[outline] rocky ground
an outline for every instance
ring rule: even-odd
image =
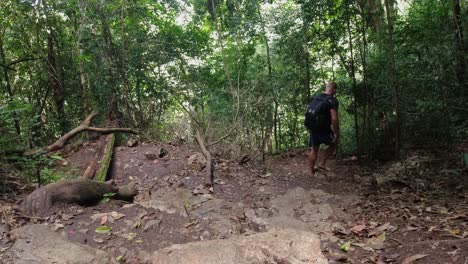
[[[56,207],[46,219],[15,220],[8,212],[8,203],[3,203],[1,253],[5,262],[17,259],[26,252],[18,244],[22,234],[40,232],[45,240],[71,241],[77,252],[87,252],[98,259],[104,251],[108,262],[133,263],[178,263],[191,259],[191,263],[217,263],[212,260],[225,258],[223,263],[231,263],[227,259],[246,259],[246,263],[321,263],[322,254],[332,263],[468,263],[468,198],[466,186],[452,180],[454,176],[466,177],[466,170],[455,176],[448,171],[442,181],[435,181],[422,176],[420,168],[426,161],[425,156],[413,156],[400,163],[363,169],[351,158],[329,163],[333,171],[319,173],[313,177],[308,174],[304,150],[270,157],[265,163],[250,162],[241,166],[238,160],[217,159],[213,194],[204,185],[204,160],[200,153],[184,145],[145,142],[133,147],[116,147],[110,176],[119,184],[134,184],[139,191],[134,203],[105,199],[95,207],[64,206]],[[65,171],[84,170],[96,146],[90,144],[66,156]],[[10,227],[4,223],[13,223],[17,226],[27,224],[25,231],[8,233]],[[34,223],[47,224],[52,237],[41,227],[32,227]],[[320,248],[314,244],[314,233],[320,240]],[[302,255],[297,252],[307,252],[314,250],[318,252]],[[85,260],[75,263],[94,263]],[[290,241],[283,246],[280,241]],[[15,261],[11,263],[35,263]]]

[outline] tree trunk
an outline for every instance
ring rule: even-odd
[[[139,122],[139,126],[137,126],[141,129],[143,129],[147,127],[146,124],[144,117],[143,107],[142,102],[141,81],[141,75],[143,74],[141,70],[140,69],[137,71],[136,78],[136,84],[135,89],[137,94],[137,98],[138,110],[136,114]]]
[[[351,26],[350,27],[351,16],[349,8],[349,1],[346,1],[345,6],[346,4],[347,22],[347,28],[349,45],[350,49],[351,63],[350,67],[351,72],[351,76],[353,83],[353,96],[354,120],[355,132],[355,136],[357,147],[358,156],[361,155],[361,146],[359,138],[359,130],[358,117],[357,94],[358,93],[357,89],[355,71],[355,65],[353,45],[352,39]]]
[[[89,94],[90,86],[84,68],[83,62],[79,59],[77,64],[79,73],[81,94],[82,106],[82,110],[85,118],[90,114],[89,101]],[[76,26],[76,41],[74,49],[74,54],[75,58],[79,58],[81,54],[81,45],[82,31],[85,25],[84,25],[86,17],[87,7],[87,2],[85,1],[79,3],[80,18],[79,25]]]
[[[401,121],[400,98],[400,88],[396,69],[394,49],[393,36],[393,28],[394,4],[392,0],[385,0],[385,5],[387,20],[387,27],[388,31],[387,40],[387,51],[389,55],[390,63],[390,67],[391,83],[394,87],[393,92],[393,101],[395,114],[394,133],[394,158],[397,159],[400,157],[401,137]]]
[[[3,75],[4,75],[6,91],[8,95],[8,100],[10,103],[13,102],[13,98],[14,96],[10,81],[6,59],[5,50],[4,52],[3,36],[0,36],[0,58],[3,65]],[[21,133],[21,129],[19,119],[17,113],[13,110],[12,114],[16,131],[16,132],[19,136]]]
[[[55,49],[53,31],[48,34],[47,40],[48,54],[47,53],[48,73],[48,82],[53,94],[53,97],[60,122],[61,132],[62,135],[66,133],[67,128],[66,127],[66,119],[64,107],[65,97],[64,90],[59,78],[58,72],[57,61],[57,55]]]
[[[465,89],[462,87],[466,87],[467,83],[467,66],[468,64],[466,56],[467,52],[464,41],[461,12],[460,0],[454,0],[453,12],[454,16],[455,35],[455,39],[457,63],[456,71],[457,77],[459,84],[459,89],[461,93],[463,99]]]
[[[269,88],[268,90],[274,98],[276,96],[275,89],[272,82],[272,69],[271,60],[270,47],[267,36],[263,19],[260,8],[260,5],[257,5],[257,12],[260,19],[260,22],[262,30],[262,38],[263,38],[266,49],[266,57],[268,73],[268,82]],[[267,126],[270,126],[265,130],[267,131],[271,131],[272,122],[270,117],[271,115],[269,112],[267,115],[267,122],[265,122]],[[270,137],[266,135],[272,134],[267,132],[266,132],[265,136],[263,140],[263,146],[264,148],[267,143],[266,141],[270,139]],[[274,118],[273,124],[275,127],[275,141],[276,139],[276,114]],[[263,154],[262,157],[262,161],[265,161],[264,150],[262,150]],[[277,103],[275,99],[275,108]],[[267,108],[267,111],[270,111],[270,108]]]
[[[307,94],[307,100],[310,100],[311,96],[311,85],[310,87],[311,79],[311,72],[310,57],[310,53],[309,53],[307,45],[305,47],[305,52],[304,56],[306,72],[305,87]]]
[[[110,29],[109,22],[107,18],[107,14],[105,11],[106,4],[105,0],[101,0],[98,9],[98,13],[101,24],[101,27],[104,44],[104,51],[103,58],[105,62],[111,82],[110,86],[111,92],[109,100],[108,111],[108,115],[107,120],[117,121],[120,127],[121,121],[121,115],[119,109],[119,100],[118,96],[120,92],[118,88],[120,79],[119,78],[119,74],[115,71],[118,71],[118,64],[116,56],[116,49],[113,41],[113,37]]]
[[[204,156],[206,160],[206,177],[210,184],[213,189],[214,187],[214,169],[211,152],[209,151],[205,142],[205,140],[201,133],[200,129],[197,129],[196,134],[196,139]]]

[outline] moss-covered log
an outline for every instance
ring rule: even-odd
[[[53,205],[57,203],[62,203],[83,205],[83,206],[96,204],[103,199],[104,194],[109,193],[116,193],[112,198],[129,201],[132,201],[137,192],[132,186],[125,186],[117,187],[114,183],[114,181],[100,182],[92,180],[80,178],[81,179],[69,180],[64,180],[44,186],[36,190],[26,197],[19,208],[25,215],[32,216],[44,216]]]
[[[57,203],[73,203],[81,205],[86,205],[96,203],[100,201],[105,193],[115,193],[119,190],[113,183],[113,181],[105,182],[99,182],[87,179],[78,179],[76,180],[64,180],[49,184],[37,189],[26,197],[26,198],[20,206],[20,209],[24,214],[32,216],[43,216],[51,207],[53,205]]]
[[[100,181],[102,182],[106,180],[107,173],[109,169],[111,163],[113,152],[114,145],[115,141],[115,134],[111,134],[106,136],[105,143],[106,141],[105,146],[103,152],[102,158],[99,164],[100,166],[96,173],[94,177],[96,181]]]

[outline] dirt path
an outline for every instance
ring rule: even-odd
[[[325,240],[337,241],[338,239],[333,233],[333,223],[338,222],[344,223],[351,218],[343,209],[349,207],[350,203],[357,202],[357,197],[350,195],[338,195],[323,191],[321,187],[327,183],[324,178],[311,178],[307,173],[303,155],[285,158],[279,156],[264,165],[239,165],[233,161],[218,160],[217,164],[215,194],[211,194],[204,186],[203,159],[201,155],[183,146],[150,143],[146,143],[134,148],[120,147],[116,149],[112,177],[120,184],[134,183],[139,191],[135,204],[124,204],[118,201],[110,201],[92,208],[68,208],[56,214],[56,219],[49,219],[73,241],[104,249],[116,256],[125,255],[125,259],[138,263],[149,253],[172,244],[185,243],[193,241],[223,238],[241,234],[261,232],[277,228],[292,228],[312,231]],[[68,158],[72,163],[85,165],[82,154],[78,153]],[[109,226],[112,230],[110,234],[98,234],[94,231],[100,226]],[[163,147],[169,154],[161,158],[157,157]]]
[[[329,163],[333,170],[325,175],[321,173],[313,177],[308,174],[305,152],[293,152],[272,157],[264,164],[252,164],[240,165],[234,161],[218,160],[216,167],[216,183],[214,195],[203,187],[203,160],[200,154],[185,146],[154,143],[144,143],[136,147],[117,147],[111,176],[120,184],[134,183],[139,192],[134,204],[112,200],[87,208],[75,206],[60,208],[46,220],[52,228],[72,241],[102,249],[109,252],[123,263],[142,263],[150,253],[173,244],[182,244],[187,242],[231,237],[236,235],[262,232],[278,228],[289,228],[311,231],[319,235],[322,241],[322,248],[331,263],[338,261],[352,263],[396,263],[421,258],[421,263],[464,263],[468,256],[468,243],[463,238],[468,218],[463,209],[463,200],[444,214],[438,211],[437,200],[431,205],[428,200],[405,190],[369,195],[370,174],[351,163]],[[73,164],[83,169],[87,162],[84,153],[92,152],[89,146],[67,158]],[[416,200],[423,199],[424,206]],[[159,153],[168,153],[161,158]],[[443,223],[432,227],[433,223]]]

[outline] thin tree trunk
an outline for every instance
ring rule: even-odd
[[[358,153],[358,157],[361,153],[361,146],[359,138],[358,112],[357,99],[357,89],[355,72],[355,68],[354,53],[353,46],[351,29],[350,24],[351,16],[350,18],[349,3],[350,2],[346,1],[347,25],[348,38],[350,50],[351,62],[351,76],[353,83],[353,94],[354,100],[353,104],[354,108],[354,121],[356,141]]]
[[[279,140],[278,127],[279,123],[278,118],[278,103],[276,97],[274,99],[274,121],[273,119],[274,127],[274,133],[275,147],[275,151],[276,153],[279,149]]]
[[[196,134],[196,139],[204,156],[205,156],[206,162],[206,177],[210,184],[213,189],[214,187],[214,170],[211,152],[210,152],[208,148],[205,140],[204,137],[200,131],[200,129],[197,129]]]
[[[454,16],[455,34],[455,39],[457,54],[456,53],[457,61],[457,67],[456,71],[459,84],[459,89],[463,98],[465,88],[467,84],[467,68],[468,63],[466,57],[467,52],[464,41],[461,13],[460,0],[454,0],[453,12]]]
[[[136,88],[137,98],[138,110],[136,114],[139,120],[139,124],[140,128],[145,128],[146,126],[146,124],[144,120],[144,116],[142,102],[141,83],[141,72],[139,69],[137,72],[136,81],[136,85],[135,90]]]
[[[58,61],[56,49],[55,29],[51,25],[48,9],[48,5],[46,1],[42,0],[42,3],[46,19],[46,26],[48,30],[47,41],[47,56],[48,78],[48,85],[51,89],[55,105],[59,119],[60,126],[62,135],[66,133],[67,129],[66,123],[66,119],[64,107],[65,103],[65,94],[63,84],[60,80],[58,72],[59,72]]]
[[[367,71],[367,42],[366,31],[368,27],[367,21],[366,21],[365,17],[367,17],[366,9],[366,5],[360,5],[360,12],[362,20],[361,23],[361,31],[362,45],[359,50],[360,51],[360,55],[362,67],[362,72],[364,88],[364,98],[365,104],[364,109],[364,113],[363,132],[365,129],[365,140],[366,138],[365,150],[368,155],[370,155],[370,151],[372,148],[373,132],[371,128],[371,118],[370,109],[369,91]],[[358,23],[356,20],[356,25]]]
[[[385,5],[387,20],[388,35],[387,38],[387,49],[389,54],[390,60],[390,71],[392,80],[391,83],[394,87],[393,92],[394,92],[393,97],[395,114],[394,137],[394,158],[397,159],[400,157],[401,139],[401,121],[400,98],[400,88],[396,69],[394,49],[393,36],[393,23],[394,9],[392,0],[385,0]]]
[[[4,66],[2,67],[3,69],[3,73],[6,85],[5,85],[8,96],[8,100],[10,103],[13,102],[13,98],[14,96],[10,81],[7,65],[6,61],[6,57],[4,49],[3,40],[3,36],[0,36],[0,51],[1,61]],[[19,136],[21,133],[21,129],[19,119],[17,114],[16,111],[13,111],[12,114],[16,131],[16,132]]]
[[[57,113],[59,117],[61,130],[61,135],[65,134],[67,130],[66,125],[66,119],[64,107],[65,98],[64,91],[63,87],[59,79],[58,73],[57,62],[57,55],[55,51],[53,32],[51,31],[48,35],[47,41],[48,51],[47,59],[48,65],[48,81],[52,91]]]
[[[307,100],[310,100],[311,96],[311,89],[310,85],[311,79],[311,71],[310,58],[310,54],[308,50],[308,48],[306,45],[305,50],[305,58],[306,73],[305,88],[307,92]]]
[[[120,126],[121,121],[120,118],[118,99],[120,92],[117,88],[119,80],[116,71],[118,67],[117,59],[115,58],[116,54],[116,50],[110,28],[105,9],[106,4],[105,0],[101,0],[98,8],[98,12],[101,24],[102,34],[104,42],[104,57],[109,75],[112,81],[110,88],[112,89],[111,96],[108,101],[109,101],[109,111],[107,119],[113,121],[117,120]]]
[[[276,99],[276,95],[272,82],[272,68],[271,61],[270,48],[263,20],[259,5],[257,5],[257,11],[260,19],[260,23],[262,28],[262,37],[263,37],[266,49],[266,56],[268,71],[268,84],[270,89],[269,90],[275,99],[274,101],[275,105],[275,109],[277,103]],[[272,115],[268,114],[267,115],[267,120],[266,125],[270,127],[269,130],[271,130],[271,125],[272,125],[268,117]],[[274,122],[275,126],[276,126],[277,119],[276,121],[276,114]],[[264,162],[264,155],[262,155],[262,159]],[[276,139],[276,131],[275,133],[275,141]],[[267,142],[263,142],[264,145]],[[269,107],[267,110],[269,111]]]
[[[81,60],[78,60],[78,69],[79,73],[80,81],[82,108],[83,113],[84,117],[88,116],[91,111],[89,105],[89,91],[90,89],[85,70],[84,71],[84,66]],[[81,54],[81,47],[82,29],[83,31],[86,16],[87,6],[87,2],[85,1],[81,2],[80,0],[79,5],[80,17],[80,21],[78,26],[76,30],[76,41],[74,49],[74,56],[78,58]]]

